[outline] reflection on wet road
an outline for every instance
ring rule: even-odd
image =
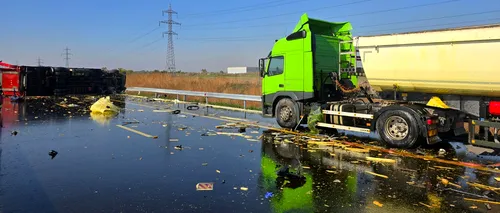
[[[202,108],[188,112],[183,105],[179,105],[182,114],[173,114],[167,111],[178,107],[171,104],[142,101],[138,99],[115,99],[114,103],[124,109],[120,114],[112,118],[89,114],[88,108],[96,99],[76,97],[65,100],[41,99],[16,104],[5,101],[2,110],[2,125],[0,148],[0,212],[500,212],[500,173],[465,166],[453,165],[423,158],[405,157],[398,154],[375,149],[357,148],[343,144],[333,143],[319,145],[308,140],[300,141],[294,136],[264,130],[258,126],[274,121],[263,119],[258,115],[247,115],[248,120],[259,121],[258,125],[252,126],[204,117],[207,113],[212,116],[243,117],[242,113]],[[196,191],[196,183],[213,183],[213,191]],[[473,163],[492,164],[496,162],[485,162],[474,158]],[[57,151],[55,158],[48,155],[51,150]],[[449,159],[457,158],[466,159],[459,156],[445,156]]]

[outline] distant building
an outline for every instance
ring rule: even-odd
[[[236,74],[253,73],[257,73],[259,71],[258,68],[259,67],[228,67],[226,73],[231,74]]]

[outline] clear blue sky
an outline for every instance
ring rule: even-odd
[[[256,66],[259,58],[267,55],[275,39],[290,33],[302,13],[307,12],[310,17],[335,21],[348,21],[352,23],[355,35],[379,34],[470,25],[500,23],[500,0],[458,0],[453,2],[423,6],[418,5],[446,2],[450,0],[374,0],[363,2],[363,0],[281,0],[267,0],[241,1],[219,0],[209,1],[189,0],[96,0],[14,0],[1,2],[0,23],[0,60],[27,65],[35,65],[38,57],[42,58],[44,65],[64,66],[63,50],[67,45],[71,50],[70,66],[91,67],[125,68],[137,70],[146,69],[165,69],[167,38],[162,39],[161,31],[166,31],[167,25],[158,28],[158,21],[168,19],[160,12],[167,9],[170,2],[178,15],[173,18],[183,25],[173,27],[179,35],[174,39],[177,68],[186,71],[198,72],[205,67],[209,71],[220,71],[229,66]],[[387,23],[402,22],[396,25]]]

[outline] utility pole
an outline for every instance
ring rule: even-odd
[[[40,58],[41,57],[38,57],[37,62],[38,66],[42,66],[40,65],[44,63],[43,62]]]
[[[69,61],[70,57],[68,56],[73,55],[69,52],[70,50],[67,46],[64,50],[65,52],[61,54],[64,56],[66,67],[69,68]]]
[[[168,35],[167,58],[166,56],[166,67],[168,71],[176,71],[175,64],[175,57],[173,39],[173,35],[177,35],[178,34],[173,31],[173,29],[172,25],[177,24],[175,25],[180,25],[180,23],[173,21],[172,16],[172,14],[178,14],[174,10],[173,11],[170,3],[169,6],[168,10],[163,10],[162,13],[163,17],[166,12],[168,15],[168,20],[164,20],[159,22],[159,26],[163,23],[167,24],[168,26],[168,31],[164,32],[163,31],[162,37],[166,34]]]

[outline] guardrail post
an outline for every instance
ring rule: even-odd
[[[244,100],[243,103],[244,107],[243,105],[244,109],[244,118],[246,119],[247,118],[246,105],[246,100]]]

